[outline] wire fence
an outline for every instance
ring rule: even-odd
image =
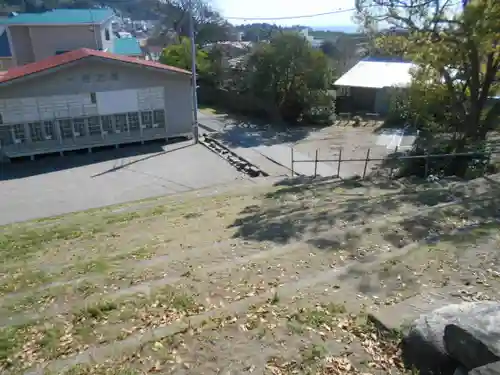
[[[432,160],[441,159],[447,159],[452,160],[458,157],[470,158],[470,160],[480,160],[481,171],[482,175],[486,174],[493,155],[500,154],[500,150],[494,150],[487,152],[475,152],[459,153],[437,154],[409,155],[403,152],[399,152],[397,146],[393,153],[388,154],[384,157],[373,157],[370,155],[372,150],[368,147],[365,157],[361,158],[342,158],[342,149],[340,149],[337,158],[325,159],[319,158],[319,149],[316,150],[314,159],[295,159],[294,154],[294,149],[291,147],[291,173],[292,177],[301,174],[297,172],[297,163],[314,163],[314,170],[312,174],[314,177],[318,177],[318,166],[322,163],[336,164],[336,173],[330,177],[342,177],[342,165],[352,163],[363,163],[362,172],[359,176],[364,179],[367,177],[368,167],[371,162],[385,162],[387,166],[382,166],[382,169],[388,169],[390,178],[394,178],[394,171],[402,164],[397,163],[414,159],[422,159],[425,161],[424,168],[424,178],[428,178]]]

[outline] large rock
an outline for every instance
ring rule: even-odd
[[[445,327],[444,338],[445,348],[449,356],[458,360],[465,369],[469,370],[499,361],[500,357],[494,353],[500,346],[499,334],[500,328],[489,325],[495,320],[494,316],[481,316],[480,319],[474,319],[476,324],[470,327],[466,327],[464,323],[460,322],[461,326],[454,324],[450,324]],[[499,317],[497,316],[497,324],[500,323]]]
[[[498,362],[491,363],[474,369],[468,372],[468,375],[500,375],[500,362],[496,361]]]
[[[448,305],[421,316],[412,324],[402,343],[403,357],[408,366],[416,368],[422,375],[429,374],[453,374],[454,370],[460,365],[469,370],[476,366],[470,367],[473,363],[468,356],[462,355],[467,345],[447,345],[453,348],[454,354],[448,352],[444,337],[446,326],[453,325],[469,333],[473,337],[483,344],[482,349],[486,348],[492,354],[496,356],[500,355],[500,344],[498,340],[500,332],[500,303],[494,302],[469,302],[465,303]],[[469,366],[461,363],[462,358],[469,362]],[[449,335],[454,333],[454,327],[448,333],[448,338],[453,339]],[[480,347],[473,348],[480,353]]]

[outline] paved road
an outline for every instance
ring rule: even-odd
[[[73,155],[43,159],[32,162],[19,162],[0,166],[0,225],[8,223],[49,216],[157,196],[204,188],[246,178],[218,156],[200,145],[193,146],[191,141],[165,146],[160,144],[128,147],[115,150],[97,152],[93,154]]]

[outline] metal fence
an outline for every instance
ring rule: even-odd
[[[369,162],[386,162],[390,165],[384,168],[389,170],[389,176],[391,179],[394,175],[394,170],[397,169],[397,163],[405,160],[416,159],[425,159],[424,176],[426,179],[429,175],[430,160],[435,159],[453,159],[457,157],[469,157],[472,159],[479,159],[484,161],[482,173],[484,175],[491,160],[492,155],[499,154],[500,150],[494,150],[486,153],[482,152],[453,153],[447,154],[436,154],[410,155],[403,153],[398,153],[398,148],[395,149],[393,153],[389,154],[385,157],[370,157],[371,149],[367,149],[365,158],[342,158],[342,149],[339,149],[338,157],[334,159],[323,159],[319,158],[319,149],[315,150],[315,159],[294,159],[294,149],[291,147],[291,173],[292,177],[296,175],[296,163],[314,163],[314,171],[313,176],[317,178],[318,163],[336,163],[337,169],[337,173],[331,177],[341,177],[341,167],[343,163],[360,162],[364,163],[362,175],[359,177],[366,178],[368,166]]]

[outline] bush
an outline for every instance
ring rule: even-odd
[[[399,176],[414,176],[424,178],[430,175],[439,177],[450,176],[455,176],[468,179],[480,177],[488,170],[488,166],[490,159],[490,149],[484,144],[466,147],[459,155],[454,155],[456,147],[449,139],[442,139],[438,141],[431,141],[429,137],[419,136],[412,150],[407,153],[408,156],[441,155],[450,155],[440,157],[403,159],[399,163]]]

